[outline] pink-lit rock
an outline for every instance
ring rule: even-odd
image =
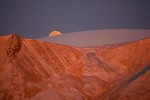
[[[22,38],[17,35],[13,34],[8,36],[1,36],[0,39],[0,100],[18,100],[22,99],[43,100],[47,100],[51,99],[56,100],[64,100],[62,99],[71,100],[119,100],[123,99],[142,100],[149,100],[150,76],[149,72],[150,58],[150,39],[146,39],[125,44],[114,45],[110,46],[97,47],[89,48],[81,48],[62,45],[47,42],[28,39]]]

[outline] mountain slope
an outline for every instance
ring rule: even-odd
[[[46,41],[60,44],[72,46],[83,47],[89,47],[100,46],[114,44],[129,42],[135,41],[143,39],[148,38],[150,37],[150,30],[138,29],[106,29],[104,30],[94,30],[86,31],[76,32],[65,34],[60,35],[62,36],[51,37],[47,37],[39,39],[38,40]]]
[[[1,36],[0,39],[0,99],[4,100],[11,99],[17,100],[22,99],[31,99],[36,100],[47,99],[63,100],[61,99],[72,100],[85,100],[105,99],[109,98],[116,99],[125,98],[125,96],[132,93],[127,91],[132,89],[134,97],[139,94],[134,93],[134,89],[138,91],[142,88],[145,90],[140,92],[145,94],[140,98],[147,99],[148,97],[148,92],[146,92],[150,87],[146,82],[150,83],[147,77],[149,77],[149,69],[146,70],[146,76],[144,73],[136,78],[136,75],[150,64],[150,39],[146,39],[116,46],[108,46],[92,48],[80,48],[56,44],[47,42],[28,39],[22,38],[15,34],[7,36]],[[118,91],[124,90],[124,94],[120,94]],[[129,80],[131,85],[124,85]],[[148,85],[141,84],[140,82],[143,82]],[[130,81],[134,77],[135,79],[134,81]]]

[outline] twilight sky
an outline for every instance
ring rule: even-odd
[[[0,35],[6,35],[12,33],[16,33],[22,36],[22,37],[33,38],[39,38],[48,36],[49,33],[54,30],[58,30],[62,32],[63,34],[73,32],[92,30],[107,29],[150,29],[150,0],[0,0]]]

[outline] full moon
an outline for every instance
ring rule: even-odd
[[[62,35],[62,33],[58,31],[52,31],[49,35],[49,36],[53,36]]]

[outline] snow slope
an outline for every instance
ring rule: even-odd
[[[143,39],[148,38],[150,37],[150,30],[138,29],[108,29],[104,30],[94,30],[88,31],[76,32],[60,35],[62,36],[48,37],[37,39],[40,40],[56,43],[65,45],[81,47],[89,47],[106,45],[111,44],[122,43],[135,41]]]

